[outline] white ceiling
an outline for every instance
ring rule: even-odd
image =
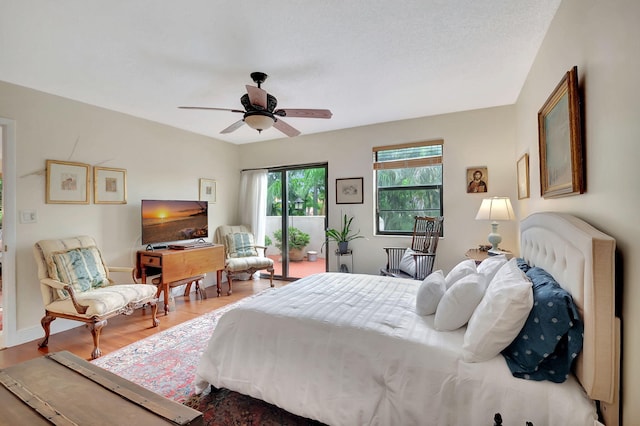
[[[515,103],[548,26],[562,0],[328,0],[318,1],[286,0],[109,0],[0,0],[0,80],[129,114],[238,144],[284,137],[276,128],[259,133],[245,125],[229,135],[218,133],[242,115],[224,111],[178,110],[177,105],[189,105],[242,109],[239,99],[254,70],[270,75],[262,87],[278,99],[278,108],[327,108],[333,111],[333,119],[288,118],[284,120],[305,134]]]

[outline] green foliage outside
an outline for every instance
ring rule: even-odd
[[[380,230],[391,231],[412,231],[415,216],[440,216],[441,207],[442,165],[429,166],[412,168],[377,170],[378,195],[378,206],[381,223]]]
[[[288,249],[302,249],[308,245],[310,241],[310,235],[301,231],[297,228],[291,226],[288,229]],[[282,231],[283,230],[279,229],[274,232],[274,237],[276,241],[275,246],[282,251]]]
[[[325,168],[306,168],[308,169],[291,170],[287,171],[287,194],[288,202],[287,214],[290,216],[303,216],[308,213],[315,216],[326,214],[326,199]],[[269,172],[268,177],[267,200],[267,216],[281,216],[283,212],[282,207],[282,178],[280,172]],[[295,201],[299,199],[302,203],[302,207],[296,210]]]

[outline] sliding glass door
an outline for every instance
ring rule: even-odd
[[[280,279],[295,279],[327,270],[326,250],[323,250],[326,225],[327,163],[319,164],[280,167],[269,169],[268,180],[266,235],[267,255],[274,259],[275,275]]]

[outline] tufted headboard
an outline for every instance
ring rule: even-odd
[[[576,362],[576,376],[590,397],[601,402],[600,407],[607,425],[619,424],[620,319],[615,317],[615,267],[614,258],[616,241],[575,216],[561,213],[541,212],[532,214],[520,222],[520,255],[532,266],[537,266],[545,269],[567,290],[571,293],[584,321],[584,341],[583,350]]]

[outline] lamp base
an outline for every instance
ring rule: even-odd
[[[491,249],[487,251],[487,254],[490,256],[494,256],[504,254],[506,253],[498,249]]]

